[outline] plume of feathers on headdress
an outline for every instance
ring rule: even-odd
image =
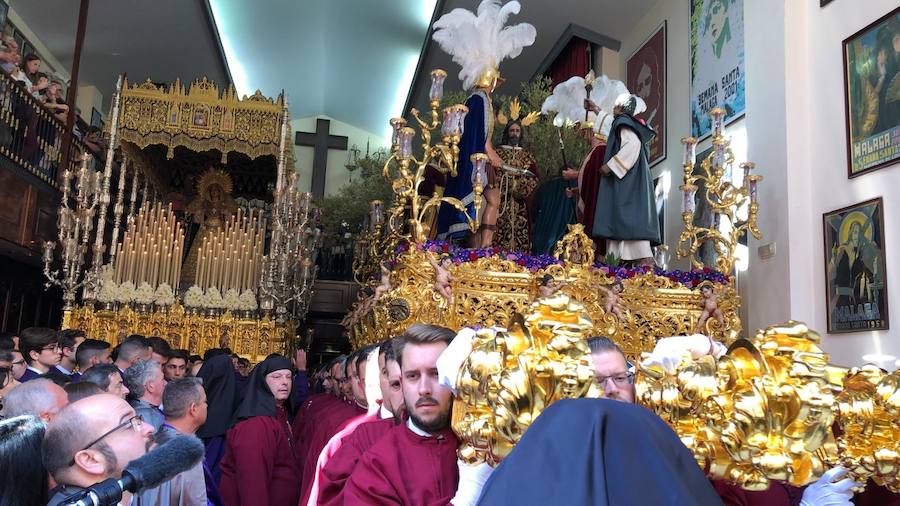
[[[482,0],[475,13],[464,8],[457,8],[445,14],[434,23],[433,38],[443,50],[452,56],[453,61],[461,66],[459,77],[466,89],[472,88],[481,75],[497,68],[502,60],[518,56],[524,47],[532,45],[536,37],[536,31],[533,25],[526,23],[504,26],[511,15],[519,13],[521,7],[518,1],[511,1],[501,6],[500,0]]]
[[[587,96],[585,88],[585,77],[574,76],[556,86],[551,94],[542,105],[541,113],[546,115],[555,114],[553,121],[554,125],[560,126],[577,123],[585,120],[584,100]],[[588,120],[593,122],[595,131],[603,135],[608,135],[613,119],[612,111],[618,97],[628,91],[624,83],[620,81],[610,79],[604,74],[593,80],[590,98],[598,107],[601,111],[599,115],[592,112],[588,114]]]

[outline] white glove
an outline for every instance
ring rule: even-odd
[[[727,349],[723,344],[713,340],[702,334],[695,334],[688,336],[676,336],[659,339],[654,349],[642,363],[644,367],[656,366],[671,374],[675,373],[684,356],[694,359],[710,354],[717,358],[723,355]]]
[[[436,361],[438,372],[439,383],[451,389],[455,396],[456,392],[455,383],[460,369],[472,350],[472,342],[475,336],[475,330],[468,328],[463,328],[452,341],[447,348]]]
[[[493,467],[488,464],[483,462],[476,465],[467,464],[458,459],[457,463],[459,472],[459,483],[456,494],[451,501],[452,506],[474,506],[477,502],[481,494],[482,489],[493,471]]]
[[[800,506],[852,506],[853,504],[851,500],[853,495],[851,488],[859,485],[850,478],[846,478],[842,480],[834,482],[847,474],[848,470],[840,466],[837,466],[825,472],[819,480],[807,487],[804,491],[801,499]]]

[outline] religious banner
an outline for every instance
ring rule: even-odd
[[[826,283],[827,291],[826,298],[829,333],[837,333],[889,329],[887,293],[887,278],[885,270],[883,203],[881,197],[827,213],[823,216],[824,226]]]
[[[897,75],[900,64],[900,46],[895,40],[900,34],[900,6],[890,13],[843,41],[844,83],[847,128],[848,174],[851,178],[891,164],[900,157],[900,80]]]
[[[743,0],[691,0],[691,28],[690,39],[691,61],[691,126],[692,136],[701,139],[710,133],[711,127],[710,109],[720,107],[726,110],[726,123],[743,116],[745,109],[744,43]]]
[[[649,162],[651,166],[666,158],[666,23],[664,22],[626,62],[626,84],[629,90],[643,99],[647,106],[647,110],[639,115],[656,133],[656,137],[649,142]]]

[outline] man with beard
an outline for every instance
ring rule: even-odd
[[[393,427],[400,422],[404,408],[400,376],[400,368],[393,351],[392,341],[388,340],[381,344],[378,351],[379,385],[382,396],[382,403],[378,412],[370,415],[348,433],[336,435],[328,445],[335,443],[335,438],[342,437],[327,459],[323,459],[324,453],[320,458],[321,467],[317,485],[314,486],[315,493],[310,495],[308,505],[335,506],[344,504],[343,490],[348,479],[362,455]]]
[[[497,221],[497,233],[493,243],[503,250],[531,252],[531,222],[529,210],[529,201],[539,181],[539,174],[535,160],[530,150],[523,147],[523,128],[529,116],[522,120],[510,119],[503,133],[501,144],[497,149],[497,153],[503,163],[498,172],[500,191],[500,209]],[[516,107],[510,105],[511,115],[518,116]],[[516,114],[512,114],[515,107]]]
[[[351,474],[344,491],[344,504],[442,505],[451,504],[458,506],[472,503],[470,477],[461,478],[457,465],[456,449],[460,443],[450,428],[452,392],[438,380],[437,359],[456,335],[451,329],[431,325],[415,324],[395,340],[394,348],[401,370],[401,384],[408,415],[404,423],[396,425],[362,456]]]

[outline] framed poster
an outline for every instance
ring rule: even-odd
[[[666,21],[656,30],[626,62],[626,85],[631,92],[641,97],[647,105],[647,110],[639,116],[656,132],[656,136],[649,144],[649,165],[652,166],[666,158],[666,85],[667,81],[666,58]]]
[[[837,333],[880,330],[887,330],[889,326],[887,280],[885,268],[883,203],[881,197],[823,214],[826,287],[826,303],[829,333]]]
[[[9,6],[6,0],[0,0],[0,31],[4,31],[6,23],[9,9]]]
[[[897,72],[900,67],[900,42],[894,42],[900,35],[900,6],[888,14],[843,41],[845,108],[848,163],[848,177],[853,177],[893,164],[900,156],[900,79]]]
[[[743,116],[745,109],[744,42],[743,0],[691,0],[690,54],[691,58],[691,132],[698,140],[706,137],[711,131],[710,110],[719,106],[726,110],[726,124]]]

